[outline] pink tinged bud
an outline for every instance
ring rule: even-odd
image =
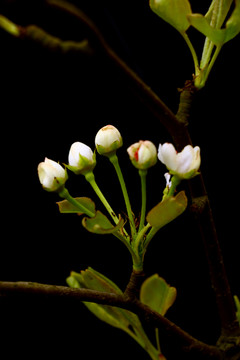
[[[44,162],[41,162],[38,166],[38,174],[40,182],[45,190],[50,191],[56,191],[60,189],[65,183],[68,177],[67,174],[66,170],[59,164],[58,163],[47,158],[45,158]]]
[[[139,169],[143,170],[147,169],[156,164],[157,160],[157,150],[155,146],[152,142],[148,141],[139,141],[139,142],[132,145],[127,149],[130,159],[135,167]]]
[[[121,134],[120,133],[117,128],[111,125],[107,125],[100,129],[96,135],[95,139],[95,143],[98,153],[102,155],[109,155],[114,152],[119,148],[121,147],[123,143]]]

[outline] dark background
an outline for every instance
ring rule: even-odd
[[[7,281],[27,281],[63,285],[71,270],[79,271],[90,266],[109,277],[124,290],[131,272],[131,259],[123,245],[113,237],[92,235],[82,229],[80,217],[59,214],[56,204],[58,197],[42,190],[37,177],[37,165],[47,157],[56,161],[67,162],[68,151],[73,142],[81,141],[94,148],[95,133],[104,125],[113,124],[121,131],[125,145],[118,153],[131,198],[136,202],[134,209],[138,214],[140,190],[137,172],[130,164],[126,151],[127,146],[141,139],[148,139],[157,144],[172,140],[157,119],[152,115],[109,60],[99,54],[92,59],[70,54],[66,55],[50,52],[36,44],[13,38],[0,29],[1,55],[0,59],[1,79],[0,91],[1,141],[1,208],[0,279]],[[197,95],[190,125],[193,143],[201,147],[203,172],[213,209],[220,240],[233,293],[239,295],[239,228],[238,224],[239,206],[238,179],[239,155],[238,136],[239,108],[239,36],[223,48],[205,88]],[[126,335],[97,320],[80,304],[74,305],[69,301],[14,301],[4,300],[1,311],[5,317],[3,346],[8,347],[8,360],[15,351],[27,358],[34,358],[39,354],[50,359],[64,354],[66,359],[79,358],[93,359],[102,356],[106,359],[121,359],[131,353],[142,360],[148,356]],[[187,47],[178,33],[152,13],[146,0],[125,0],[120,2],[76,0],[77,4],[93,19],[110,45],[130,65],[173,111],[177,110],[179,95],[177,90],[193,72],[192,60]],[[169,318],[201,340],[214,343],[218,336],[218,322],[202,244],[190,214],[186,212],[171,225],[163,229],[151,243],[146,259],[145,271],[147,275],[157,273],[178,290],[177,301],[169,312]],[[75,19],[46,7],[42,1],[0,0],[0,12],[22,26],[35,23],[51,33],[64,39],[82,40],[87,32]],[[115,175],[107,160],[98,157],[95,179],[117,212],[125,211]],[[149,172],[148,181],[149,188],[148,201],[149,209],[160,201],[164,184],[164,167],[159,164]],[[84,178],[69,174],[68,188],[74,196],[89,196],[98,201]],[[209,2],[191,1],[193,10],[204,13]],[[164,351],[170,360],[175,356],[173,346],[165,341]],[[191,30],[194,44],[201,50],[202,36]]]

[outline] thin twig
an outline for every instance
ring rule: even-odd
[[[87,35],[90,43],[93,48],[100,53],[108,57],[111,61],[121,73],[123,80],[128,82],[130,86],[134,89],[145,105],[163,125],[172,137],[177,148],[180,148],[180,144],[189,140],[189,137],[184,129],[186,124],[177,118],[174,114],[152,89],[139,77],[137,73],[130,68],[125,61],[124,62],[109,45],[98,28],[86,14],[74,5],[62,0],[46,0],[46,3],[53,7],[71,15],[78,19],[84,25],[88,31]]]

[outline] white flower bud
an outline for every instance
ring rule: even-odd
[[[70,149],[68,158],[69,164],[68,168],[72,171],[77,174],[84,174],[90,171],[92,171],[96,164],[96,157],[90,147],[80,142],[76,142],[74,143],[73,143]]]
[[[139,141],[139,142],[132,145],[127,149],[130,159],[135,167],[141,170],[143,170],[147,169],[156,164],[157,160],[157,151],[155,146],[152,142],[148,141]]]
[[[95,142],[97,150],[100,155],[109,155],[114,152],[119,148],[121,147],[123,143],[121,134],[120,133],[117,128],[111,125],[107,125],[100,129],[97,134],[95,138]]]
[[[173,145],[169,143],[162,144],[164,145],[159,144],[158,156],[159,160],[164,164],[165,164],[171,174],[177,176],[181,179],[187,179],[197,176],[201,161],[200,154],[200,149],[198,146],[194,147],[194,148],[190,145],[185,146],[183,150],[178,154]]]
[[[50,191],[56,191],[63,187],[68,177],[67,174],[66,170],[59,164],[58,163],[47,158],[45,158],[44,162],[41,162],[38,166],[38,174],[40,182],[45,190]]]

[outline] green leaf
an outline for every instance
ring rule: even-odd
[[[150,6],[153,12],[154,12],[160,17],[171,25],[175,28],[180,32],[183,33],[189,28],[190,24],[188,20],[187,15],[191,14],[192,13],[190,4],[188,0],[150,0]]]
[[[180,191],[175,197],[171,196],[167,197],[153,208],[148,214],[147,216],[147,220],[150,224],[151,226],[160,228],[172,221],[184,212],[187,206],[187,198],[184,191]]]
[[[21,34],[20,27],[19,27],[14,23],[4,16],[2,15],[0,15],[0,28],[2,28],[9,33],[14,36],[19,37]]]
[[[128,333],[128,334],[136,339],[136,333],[130,330],[131,326],[136,328],[141,327],[141,323],[136,315],[128,311],[119,308],[106,305],[101,305],[89,302],[83,302],[84,304],[96,317],[114,327],[119,328]],[[86,288],[99,291],[121,295],[123,295],[123,293],[119,287],[113,282],[109,279],[100,273],[90,267],[86,270],[81,272],[80,274],[75,272],[71,272],[71,276],[67,277],[67,283],[70,287],[77,288]]]
[[[93,268],[90,267],[84,271],[81,271],[81,275],[80,273],[78,279],[84,286],[84,287],[99,291],[114,293],[119,295],[123,295],[123,293],[119,287],[113,282],[105,276],[102,274],[93,269]]]
[[[232,14],[226,24],[225,35],[225,42],[226,42],[232,39],[240,33],[240,0],[235,0],[236,5],[234,10]]]
[[[239,299],[235,294],[234,299],[237,311],[236,312],[237,319],[239,323],[240,326],[240,303]]]
[[[224,43],[224,35],[221,30],[215,28],[210,25],[207,19],[207,18],[200,14],[192,14],[188,16],[188,17],[190,24],[194,27],[200,32],[211,40],[215,45],[219,45]]]
[[[140,293],[140,301],[146,305],[147,305],[152,309],[164,316],[169,308],[171,307],[174,302],[176,298],[176,288],[169,286],[164,279],[155,274],[150,277],[146,279],[142,285]]]
[[[72,213],[83,214],[83,212],[80,212],[79,208],[78,208],[72,204],[67,200],[64,200],[56,203],[58,204],[60,213]],[[93,201],[89,198],[85,197],[76,197],[75,199],[80,205],[85,207],[86,208],[90,211],[94,213],[95,213],[95,205]]]
[[[95,217],[91,218],[84,217],[82,222],[83,226],[90,232],[98,234],[109,234],[113,233],[117,231],[121,228],[123,227],[124,221],[123,219],[120,219],[118,224],[115,226],[113,226],[109,219],[103,214],[99,211],[97,211]]]
[[[208,15],[211,15],[211,10],[204,16],[200,14],[192,14],[188,15],[188,19],[191,25],[193,26],[207,37],[216,45],[222,45],[237,36],[240,31],[240,0],[236,0],[236,6],[226,24],[225,28],[222,29],[220,28],[227,15],[227,12],[229,8],[229,0],[228,0],[218,16],[218,20],[214,26],[210,23],[211,17]]]

